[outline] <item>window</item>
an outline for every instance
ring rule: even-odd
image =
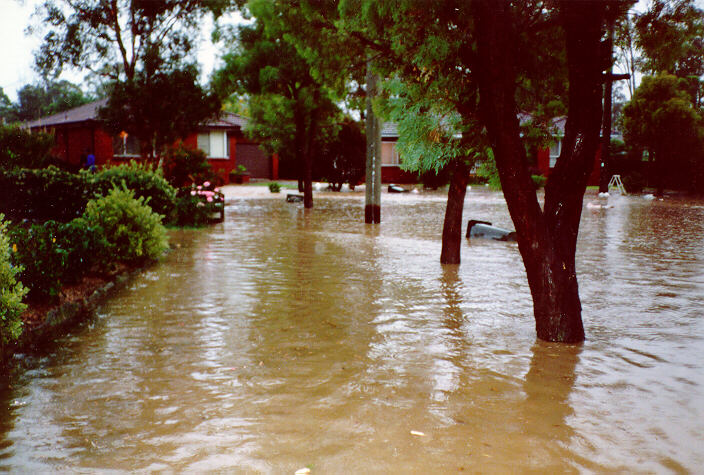
[[[203,151],[208,158],[229,159],[229,146],[226,132],[222,131],[211,131],[209,132],[199,133],[197,137],[197,147]]]
[[[140,147],[139,142],[136,136],[123,133],[113,138],[113,155],[118,156],[140,156]]]
[[[560,138],[557,138],[556,142],[552,144],[550,148],[549,167],[552,168],[555,166],[557,158],[558,158],[561,152],[561,144],[562,142]]]
[[[382,165],[400,165],[400,157],[397,149],[395,143],[389,142],[382,142],[381,147]]]

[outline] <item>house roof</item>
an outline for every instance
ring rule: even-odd
[[[104,107],[108,99],[101,99],[96,101],[68,110],[28,122],[23,125],[28,128],[50,127],[98,120],[98,115],[100,108]],[[211,128],[243,128],[249,120],[239,115],[228,112],[222,112],[218,117],[210,120],[203,124],[202,127]]]
[[[97,120],[98,110],[106,104],[107,99],[102,99],[84,105],[25,123],[26,128],[33,128],[68,124],[80,122]]]
[[[381,137],[386,138],[399,137],[398,128],[397,124],[392,122],[387,122],[382,124]]]

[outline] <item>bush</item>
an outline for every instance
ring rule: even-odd
[[[57,231],[62,224],[54,221],[48,221],[42,225],[34,224],[27,227],[13,226],[10,230],[10,238],[13,244],[13,260],[14,264],[23,268],[18,277],[29,289],[28,298],[35,301],[58,296],[62,286],[62,279],[65,273],[66,262],[69,253],[57,240]]]
[[[531,175],[532,180],[536,189],[539,189],[544,187],[547,181],[547,177],[546,177],[542,175],[533,174],[535,175]]]
[[[93,185],[92,190],[96,195],[105,196],[115,187],[120,187],[123,183],[128,189],[133,190],[136,197],[148,200],[149,206],[157,213],[169,217],[173,211],[177,190],[167,182],[159,170],[152,170],[148,164],[142,165],[135,162],[130,163],[103,169],[92,176]]]
[[[107,269],[116,261],[123,261],[131,264],[158,259],[168,247],[168,242],[165,229],[162,223],[163,216],[156,213],[147,205],[148,200],[143,197],[135,198],[135,192],[124,187],[115,187],[105,196],[89,202],[83,217],[79,219],[79,224],[85,228],[98,229],[102,231],[101,241],[103,248],[96,251],[98,263],[102,269]]]
[[[202,226],[211,222],[214,214],[221,214],[224,207],[224,195],[215,187],[209,182],[204,182],[203,185],[182,188],[179,192],[177,199],[177,207],[176,224],[182,226]]]
[[[497,167],[493,159],[488,159],[483,161],[478,165],[477,172],[477,176],[484,178],[487,182],[490,188],[494,190],[501,190],[501,185]]]
[[[92,188],[87,174],[73,174],[51,166],[45,169],[35,170],[22,169],[8,170],[0,170],[0,212],[4,213],[12,220],[16,222],[25,219],[43,221],[50,220],[69,221],[79,216],[83,213],[86,204],[92,195]]]
[[[271,193],[279,193],[281,189],[281,187],[278,183],[274,182],[270,183],[269,183],[268,187]]]
[[[41,132],[32,132],[17,125],[0,125],[0,168],[5,168],[9,169],[17,167],[26,168],[39,168],[44,167],[51,158],[50,152],[54,145],[54,139],[53,135]]]
[[[169,148],[165,156],[164,165],[164,176],[171,185],[178,188],[189,185],[196,182],[202,182],[210,179],[214,176],[210,165],[207,161],[206,155],[202,150],[190,148],[180,143],[174,147]]]
[[[7,234],[7,224],[4,220],[4,216],[0,213],[0,346],[4,346],[7,343],[19,337],[22,331],[22,323],[20,317],[26,306],[22,302],[23,296],[27,294],[27,290],[21,283],[17,281],[17,275],[22,269],[12,264],[10,256],[11,250],[10,241]]]
[[[78,218],[57,227],[55,231],[56,245],[65,250],[66,254],[63,263],[63,273],[61,277],[62,283],[75,283],[88,273],[98,261],[99,251],[106,247],[106,238],[101,228],[89,225],[85,220]]]

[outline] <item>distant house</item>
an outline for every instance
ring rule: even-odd
[[[537,169],[542,175],[548,177],[555,165],[557,160],[562,150],[562,141],[565,131],[566,117],[561,117],[553,120],[553,124],[557,132],[553,137],[554,141],[550,147],[537,150],[535,154],[536,156],[536,163]],[[601,154],[600,146],[596,153],[594,166],[588,180],[588,185],[599,185]]]
[[[95,155],[97,165],[106,165],[117,164],[140,158],[139,144],[136,137],[123,133],[116,136],[110,135],[104,128],[98,116],[98,110],[106,104],[104,99],[26,123],[25,126],[33,130],[42,130],[53,131],[55,139],[54,155],[71,165],[79,168],[87,150]],[[278,179],[278,157],[270,156],[261,150],[257,143],[246,138],[242,131],[248,119],[235,114],[224,112],[219,117],[201,124],[196,132],[182,139],[184,144],[199,148],[206,153],[208,161],[214,170],[221,172],[227,181],[229,172],[242,164],[253,178]]]
[[[397,142],[399,138],[397,123],[386,123],[382,125],[381,138],[381,154],[382,158],[381,177],[382,183],[396,183],[400,184],[417,183],[419,180],[418,173],[405,171],[400,168],[402,158],[397,149]]]

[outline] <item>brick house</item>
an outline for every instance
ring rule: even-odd
[[[94,154],[97,166],[116,164],[140,158],[139,145],[135,137],[124,133],[117,136],[110,135],[103,127],[98,115],[98,110],[106,104],[106,98],[26,123],[25,126],[33,130],[44,130],[53,132],[55,139],[54,155],[65,162],[78,168],[87,150]],[[253,178],[278,179],[278,156],[268,156],[256,143],[246,138],[242,131],[248,120],[236,114],[224,112],[219,117],[201,124],[196,132],[182,139],[184,144],[199,148],[206,153],[209,164],[227,180],[229,172],[242,164]]]

